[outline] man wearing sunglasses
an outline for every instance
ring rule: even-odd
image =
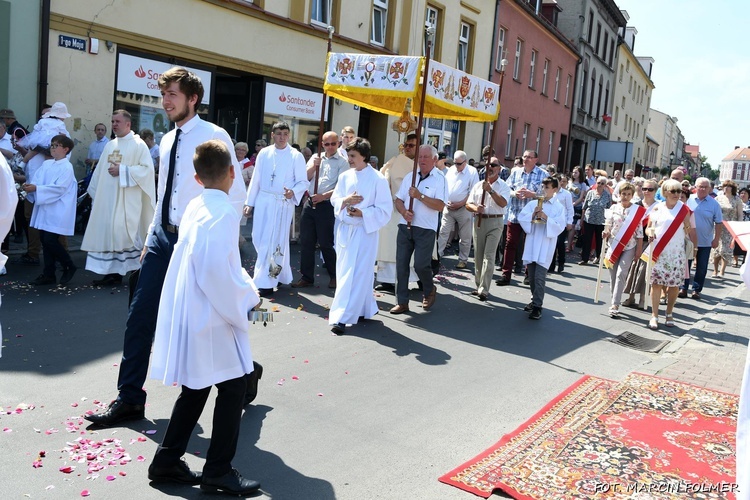
[[[374,288],[379,291],[395,291],[396,275],[396,240],[398,232],[398,226],[401,216],[396,210],[395,205],[390,222],[380,229],[378,247],[376,280],[380,283]],[[394,200],[405,176],[412,172],[417,151],[417,134],[411,133],[407,137],[403,145],[403,152],[395,156],[386,162],[381,171],[388,182]],[[417,281],[418,277],[412,268],[410,272],[410,281]]]
[[[720,240],[723,223],[722,211],[718,202],[711,195],[711,185],[710,180],[704,177],[700,177],[695,181],[696,191],[689,199],[687,205],[694,213],[697,239],[696,268],[693,284],[692,298],[697,300],[701,299],[701,294],[707,272],[711,248],[717,248]]]
[[[292,284],[293,289],[314,286],[316,245],[319,245],[330,280],[328,286],[331,290],[336,287],[336,254],[334,248],[334,211],[330,200],[340,175],[349,168],[348,161],[338,153],[338,135],[330,130],[323,135],[322,143],[324,152],[322,161],[319,154],[314,154],[307,163],[307,177],[310,183],[309,196],[304,204],[300,222],[300,271],[302,275],[298,281]],[[316,192],[316,168],[318,168]]]

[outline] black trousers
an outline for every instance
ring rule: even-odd
[[[231,462],[236,452],[246,386],[245,376],[215,384],[218,390],[213,417],[211,439],[203,471],[204,475],[210,477],[219,477],[231,471]],[[197,390],[182,386],[182,390],[174,406],[163,442],[158,448],[153,461],[154,466],[167,467],[176,464],[185,453],[192,433],[202,413],[211,390],[211,386]]]
[[[304,280],[313,283],[315,275],[315,256],[317,243],[322,253],[328,273],[331,278],[336,278],[336,255],[334,247],[334,224],[335,220],[332,204],[328,201],[319,202],[314,209],[308,201],[303,207],[300,224],[300,271]]]
[[[589,260],[592,248],[591,244],[593,236],[596,242],[595,257],[597,259],[602,247],[602,233],[605,225],[597,225],[586,223],[582,239],[582,245],[581,260],[586,262]]]
[[[43,274],[47,277],[55,277],[55,263],[59,261],[64,269],[74,268],[75,266],[69,254],[61,243],[59,234],[43,230],[39,230],[42,245],[44,260]]]
[[[565,264],[566,252],[566,247],[565,243],[567,236],[568,230],[564,228],[563,232],[558,235],[555,252],[550,268],[554,270],[556,262],[558,271],[562,270]]]

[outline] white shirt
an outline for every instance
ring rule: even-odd
[[[573,206],[572,195],[570,191],[566,189],[559,188],[554,198],[558,200],[561,203],[565,210],[565,218],[566,224],[572,224],[574,216],[574,210]]]
[[[445,204],[447,197],[447,184],[444,176],[437,168],[433,168],[426,178],[420,180],[420,171],[417,169],[417,182],[415,185],[419,191],[426,197],[442,200]],[[437,231],[439,212],[428,207],[417,197],[414,201],[412,210],[414,215],[411,225],[422,228]],[[404,178],[397,194],[397,198],[404,202],[405,207],[408,211],[410,197],[408,193],[412,183],[413,172],[409,172]],[[398,224],[408,224],[402,216]]]
[[[501,215],[506,213],[506,207],[500,207],[487,192],[483,205],[485,206],[484,214],[491,215]],[[511,193],[509,186],[502,180],[498,177],[491,185],[492,189],[509,203]],[[473,186],[467,202],[476,205],[481,205],[483,189],[482,190],[483,181],[479,181]]]
[[[11,135],[6,132],[4,136],[0,138],[0,149],[7,150],[13,152],[15,155],[16,151],[14,147],[13,147],[11,139]]]
[[[475,167],[466,164],[464,168],[460,173],[455,165],[449,168],[445,174],[448,190],[448,201],[453,202],[460,202],[466,199],[473,187],[479,180],[478,173]]]
[[[170,204],[169,223],[178,226],[189,202],[203,192],[203,188],[194,178],[195,171],[193,163],[193,156],[198,145],[208,140],[215,139],[223,140],[231,153],[233,145],[229,136],[225,130],[209,122],[202,120],[197,114],[181,127],[182,132],[179,140],[176,161],[176,167]],[[162,216],[162,202],[166,188],[167,180],[172,167],[169,163],[170,159],[170,153],[176,134],[176,128],[164,135],[160,144],[160,164],[157,191],[157,203],[153,221],[149,229],[146,244],[151,247],[154,236],[154,227],[161,224]],[[235,179],[229,194],[230,201],[240,216],[245,196],[245,189],[239,165],[234,155],[230,155],[235,169]]]

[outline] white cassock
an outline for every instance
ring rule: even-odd
[[[153,162],[149,149],[145,142],[132,132],[121,138],[117,137],[106,144],[90,182],[88,192],[93,200],[91,214],[81,246],[82,250],[88,252],[85,269],[98,274],[119,274],[124,275],[128,272],[140,268],[140,257],[149,226],[153,218],[156,200],[155,189],[155,178]],[[108,173],[109,163],[108,157],[118,150],[121,157],[119,176],[114,177]]]
[[[279,283],[290,284],[293,277],[290,266],[289,249],[289,231],[295,206],[299,204],[309,185],[304,158],[301,153],[287,145],[285,149],[277,149],[274,144],[261,150],[256,159],[255,168],[247,193],[246,206],[254,207],[253,218],[252,240],[257,254],[253,278],[257,288],[272,289]],[[281,273],[276,278],[269,276],[269,268],[272,262],[281,265]],[[284,188],[292,190],[295,194],[288,201],[284,196]],[[273,257],[278,248],[282,255]]]
[[[736,496],[737,500],[750,500],[750,350],[748,350],[740,394],[738,416],[736,439],[736,468],[737,482],[739,490]],[[740,270],[740,274],[748,288],[750,288],[750,266],[746,261]]]
[[[359,171],[351,168],[340,175],[331,200],[338,223],[335,238],[337,287],[329,314],[329,324],[333,325],[337,323],[356,324],[360,316],[370,320],[378,311],[378,307],[372,291],[374,276],[374,266],[378,248],[379,230],[387,224],[390,219],[393,208],[393,202],[388,184],[383,175],[369,165]],[[353,206],[362,211],[362,217],[351,217],[343,205],[344,199],[355,192],[363,197],[363,201]]]
[[[380,234],[377,255],[377,266],[378,282],[396,284],[396,243],[398,231],[398,226],[401,216],[393,207],[391,217],[388,223],[380,230]],[[387,181],[391,194],[392,204],[395,203],[396,196],[406,175],[413,172],[414,161],[402,153],[387,162],[380,171]],[[419,280],[412,267],[410,271],[410,282]]]
[[[18,200],[18,196],[12,172],[4,156],[0,153],[0,241],[2,241],[8,233],[14,218],[15,211]],[[7,259],[6,254],[0,253],[0,269],[3,269]],[[0,324],[0,358],[2,355],[2,329]]]
[[[197,390],[251,373],[253,366],[248,329],[248,314],[259,302],[258,292],[251,278],[242,267],[238,245],[240,216],[230,202],[227,193],[214,189],[205,189],[200,195],[190,201],[181,220],[179,236],[168,267],[161,295],[154,342],[150,376],[162,380],[165,385],[179,384]]]
[[[36,191],[29,193],[26,199],[35,204],[30,223],[31,227],[61,235],[72,236],[74,232],[77,192],[77,183],[71,163],[65,158],[58,160],[45,160],[34,176],[34,185],[36,185]]]
[[[561,203],[554,198],[543,203],[543,210],[547,217],[547,222],[543,224],[539,223],[532,223],[532,215],[537,205],[537,201],[533,200],[525,205],[518,217],[518,221],[527,235],[524,246],[523,259],[524,265],[534,262],[548,269],[552,262],[558,235],[565,229],[566,221],[565,209]]]

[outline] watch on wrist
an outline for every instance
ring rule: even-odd
[[[425,195],[424,194],[420,194],[420,200],[424,200],[425,199]]]
[[[495,193],[494,189],[491,189],[489,193],[491,195],[493,195]]]

